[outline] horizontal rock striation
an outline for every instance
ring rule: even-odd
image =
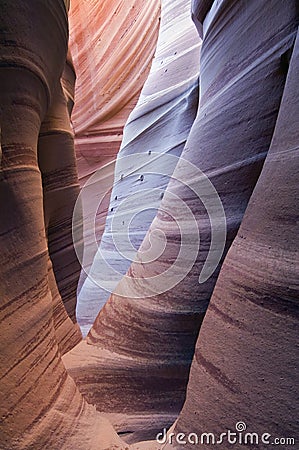
[[[298,330],[298,226],[294,214],[297,209],[299,178],[299,100],[298,80],[299,70],[299,39],[298,35],[291,59],[285,88],[269,152],[257,184],[252,196],[237,236],[223,265],[198,339],[187,392],[187,399],[174,431],[175,435],[193,432],[200,436],[205,432],[213,433],[217,440],[221,433],[231,430],[244,443],[245,433],[257,433],[259,441],[254,437],[252,448],[268,448],[267,441],[271,443],[278,438],[296,438],[298,434],[298,405],[295,400],[298,377],[298,355],[296,351]],[[219,449],[228,446],[226,436],[223,443],[212,447]],[[239,420],[245,423],[240,430],[244,433],[237,433]],[[286,448],[286,440],[277,448]],[[178,444],[164,448],[182,448]],[[261,439],[264,433],[268,434],[264,443]],[[195,446],[189,444],[184,447],[191,450]]]
[[[104,233],[87,278],[78,296],[78,320],[85,335],[89,331],[100,309],[105,303],[109,296],[128,269],[156,213],[171,175],[179,159],[197,111],[198,101],[198,68],[200,41],[190,17],[190,2],[174,2],[164,1],[162,5],[161,25],[159,33],[157,48],[149,76],[143,88],[139,99],[124,128],[124,137],[116,162],[114,181]],[[95,187],[104,185],[109,169],[107,165],[89,180],[83,191],[82,196],[90,197],[91,192]],[[101,197],[98,191],[97,201],[94,205],[94,215]],[[90,228],[96,237],[95,225]],[[94,239],[93,247],[97,249],[97,243]]]
[[[165,418],[165,414],[175,415],[182,406],[197,335],[219,273],[223,249],[225,255],[235,236],[260,173],[272,139],[287,72],[282,56],[291,48],[296,28],[295,2],[289,2],[287,8],[278,1],[267,2],[224,1],[214,10],[203,27],[204,39],[201,52],[200,107],[179,162],[166,191],[159,210],[126,276],[122,279],[95,321],[85,343],[67,355],[66,363],[82,392],[96,404],[99,409],[114,413],[141,414],[141,400],[147,406],[146,410]],[[89,346],[94,346],[94,352],[89,348],[89,364],[80,368],[80,355]],[[122,389],[122,402],[115,393],[115,374]],[[109,369],[108,362],[113,354],[114,366]],[[223,213],[225,213],[227,233],[225,237],[225,223]],[[104,364],[106,351],[108,364]],[[164,253],[158,253],[164,245]],[[203,174],[209,177],[212,186]]]

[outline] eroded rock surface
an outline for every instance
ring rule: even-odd
[[[49,253],[49,281],[53,302],[54,325],[61,352],[65,353],[81,340],[82,336],[76,321],[76,306],[77,302],[76,293],[81,268],[74,249],[72,235],[72,218],[74,206],[79,193],[79,187],[75,157],[73,132],[70,125],[70,115],[72,108],[75,77],[71,62],[70,53],[64,70],[62,79],[57,83],[54,89],[50,107],[41,125],[37,144],[38,166],[41,172],[43,192],[43,203],[47,242]]]
[[[299,36],[297,40],[291,59],[285,88],[270,149],[256,187],[251,198],[239,231],[223,265],[198,339],[187,391],[187,399],[174,431],[176,436],[180,433],[196,433],[200,438],[202,433],[214,433],[216,443],[221,434],[229,430],[244,442],[246,433],[258,433],[258,442],[253,438],[254,448],[266,448],[278,438],[292,438],[296,441],[298,434],[296,387],[298,380],[298,353],[296,349],[298,332],[298,224],[293,216],[298,207],[299,165],[298,155],[299,131],[299,93],[298,86],[299,64]],[[222,444],[212,446],[219,449],[227,445],[227,436]],[[191,450],[195,446],[190,443],[184,447]],[[181,448],[178,444],[164,448]],[[282,440],[279,448],[286,448]]]
[[[182,448],[174,443],[142,442],[130,445],[123,442],[109,423],[96,409],[103,411],[129,443],[151,438],[174,420],[183,404],[190,364],[193,359],[186,401],[177,421],[171,426],[172,442],[177,435],[212,433],[217,437],[228,429],[235,431],[237,421],[249,432],[294,439],[298,433],[296,395],[298,316],[298,224],[297,217],[299,120],[297,6],[295,0],[245,1],[193,1],[193,17],[203,38],[200,84],[201,90],[200,107],[186,144],[153,222],[134,261],[100,313],[87,339],[60,357],[81,338],[74,320],[75,299],[74,293],[78,272],[70,239],[70,217],[78,188],[69,115],[72,110],[74,73],[69,58],[67,63],[67,14],[64,1],[29,0],[0,3],[1,30],[0,43],[0,199],[1,203],[0,236],[0,347],[0,447],[4,450],[141,450]],[[171,26],[187,4],[165,2],[171,12],[166,28]],[[165,75],[173,70],[177,77],[180,58],[170,58],[160,80],[170,83]],[[223,233],[221,199],[227,221],[227,240]],[[203,172],[210,177],[220,196],[215,195]],[[132,137],[135,121],[133,112],[128,126]],[[125,142],[129,151],[134,149],[134,140]],[[86,396],[95,406],[88,404],[74,382]],[[135,111],[148,111],[143,103]],[[198,230],[201,238],[199,257],[198,252]],[[189,441],[183,448],[195,448]],[[165,243],[164,253],[156,254]]]
[[[282,57],[292,45],[296,28],[296,13],[295,2],[289,2],[286,9],[279,0],[268,3],[238,1],[232,3],[223,1],[208,16],[203,28],[204,41],[201,54],[200,107],[183,152],[169,184],[159,210],[126,276],[121,281],[98,316],[85,343],[81,344],[66,356],[66,362],[80,389],[100,410],[128,415],[157,414],[165,424],[165,416],[177,413],[183,404],[190,366],[199,329],[215,285],[223,259],[217,264],[225,243],[224,256],[235,237],[269,149],[284,88],[287,71]],[[220,196],[214,195],[199,172],[188,168],[187,160],[208,176]],[[224,241],[219,198],[223,205],[227,223],[227,235]],[[162,231],[168,240],[163,253],[148,264],[148,254],[155,256],[155,251],[165,244]],[[173,263],[182,248],[187,250],[186,255],[176,267]],[[88,365],[81,364],[81,357],[87,351],[89,356]],[[212,265],[217,266],[213,274],[205,281],[206,274]],[[191,270],[186,271],[195,250],[195,261]],[[156,278],[171,266],[170,276]],[[130,432],[138,430],[138,424],[131,424]],[[200,250],[197,254],[198,230],[200,234]],[[174,219],[183,226],[180,231]],[[211,241],[213,250],[208,254]],[[157,427],[159,419],[151,426]],[[204,281],[199,283],[200,273]],[[185,185],[176,180],[184,180]],[[204,265],[208,257],[208,266]]]
[[[89,331],[100,309],[105,303],[129,267],[156,213],[172,173],[179,159],[197,112],[198,102],[198,82],[200,41],[190,15],[190,2],[179,1],[175,3],[165,0],[162,4],[161,24],[156,52],[149,76],[143,88],[139,99],[124,128],[124,137],[116,162],[114,181],[105,229],[91,269],[78,297],[78,320],[85,335]],[[90,197],[92,189],[101,190],[109,171],[107,167],[98,172],[89,182],[82,195]],[[96,200],[93,204],[94,215],[102,194],[98,191]],[[97,249],[97,243],[94,238],[92,253]],[[89,231],[96,235],[94,223]],[[85,255],[89,252],[87,247]]]
[[[61,359],[61,353],[69,348],[72,338],[78,343],[78,330],[66,313],[57,287],[49,257],[46,231],[57,225],[56,221],[65,224],[69,204],[65,205],[63,183],[71,199],[73,194],[68,182],[75,179],[72,140],[69,125],[65,113],[66,103],[59,87],[67,52],[67,12],[63,1],[32,0],[28,1],[0,2],[1,27],[0,52],[1,157],[0,180],[1,218],[0,223],[0,292],[1,296],[0,321],[1,325],[0,374],[0,415],[1,419],[0,446],[2,450],[55,449],[125,449],[124,445],[106,420],[101,418],[93,406],[87,404],[66,371]],[[47,178],[52,167],[56,168],[58,147],[60,148],[61,169],[65,169],[66,161],[73,167],[62,182],[55,171],[52,177]],[[64,211],[54,211],[54,203]],[[56,184],[57,192],[52,191],[52,183]],[[69,322],[65,326],[63,322],[67,317]]]
[[[79,0],[73,0],[71,4],[70,19],[71,34],[70,39],[70,46],[77,75],[75,107],[72,116],[75,133],[75,142],[79,179],[82,188],[92,175],[98,171],[100,182],[90,182],[88,187],[82,193],[82,204],[84,215],[84,267],[88,272],[96,251],[95,238],[98,244],[104,229],[113,181],[115,159],[122,140],[123,128],[130,112],[136,104],[141,89],[147,77],[156,45],[159,24],[160,0],[105,0],[100,2],[93,0],[86,2]],[[79,291],[86,276],[83,271],[79,286]],[[100,196],[105,197],[99,205]]]

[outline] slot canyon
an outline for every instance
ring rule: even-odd
[[[295,0],[0,0],[0,396],[0,450],[90,450],[269,449],[287,450],[299,448],[298,384],[299,286],[298,212],[299,164],[299,2]]]

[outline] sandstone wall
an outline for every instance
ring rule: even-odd
[[[159,24],[160,0],[122,0],[87,1],[73,0],[71,4],[70,19],[70,47],[77,76],[76,91],[76,100],[72,118],[75,134],[75,143],[79,180],[82,188],[96,171],[101,170],[101,183],[89,182],[88,186],[82,193],[82,204],[84,216],[84,268],[88,272],[96,251],[95,240],[99,243],[105,224],[113,180],[115,159],[122,140],[123,128],[130,112],[136,104],[142,87],[147,77],[155,49]],[[79,291],[87,274],[83,270],[79,285]],[[104,196],[103,202],[99,205],[99,196]]]
[[[125,448],[108,423],[99,417],[94,408],[83,399],[61,361],[61,354],[80,340],[80,333],[66,312],[59,294],[50,261],[47,239],[59,222],[62,229],[68,221],[67,216],[74,193],[78,186],[74,168],[74,154],[65,98],[62,94],[60,80],[66,59],[68,30],[66,9],[63,1],[30,0],[26,1],[0,2],[1,27],[0,54],[0,120],[1,128],[0,193],[1,209],[0,232],[0,295],[1,299],[0,318],[1,327],[0,372],[0,446],[2,450],[55,449],[65,449]],[[66,256],[66,267],[70,257],[69,248],[64,249],[64,230],[58,230],[54,240],[59,240],[60,259]],[[57,166],[58,152],[61,165]],[[54,241],[50,253],[54,252]],[[69,299],[64,290],[71,311]],[[61,170],[65,176],[61,180]]]
[[[111,208],[118,207],[117,200],[125,195],[142,208],[149,204],[160,207],[144,239],[139,227],[141,245],[130,267],[98,315],[86,341],[82,341],[74,316],[79,267],[71,240],[71,217],[79,187],[69,115],[73,105],[74,70],[67,49],[68,28],[66,0],[1,1],[0,6],[0,205],[0,448],[4,450],[104,450],[179,449],[174,439],[179,435],[213,433],[217,437],[227,430],[262,434],[269,433],[271,437],[292,438],[298,433],[296,399],[298,314],[298,228],[297,205],[298,191],[299,55],[297,2],[276,0],[228,1],[192,0],[192,15],[203,41],[200,60],[200,98],[197,94],[198,38],[191,25],[187,2],[165,0],[158,51],[168,58],[156,58],[149,80],[128,123],[122,149],[125,159],[119,158],[115,176],[124,175],[114,187]],[[144,442],[171,425],[172,443]],[[146,203],[136,187],[147,184],[151,193],[159,192],[159,202]],[[152,171],[164,170],[168,164],[175,166],[171,181],[158,175],[158,191]],[[144,149],[141,156],[151,161],[139,173],[139,141]],[[132,159],[133,183],[126,181],[128,163]],[[106,418],[109,417],[127,443],[122,441]],[[159,153],[145,146],[150,143],[162,149]],[[251,448],[269,448],[259,443]],[[218,442],[213,447],[226,448]],[[190,442],[183,447],[195,448]]]
[[[296,393],[298,358],[296,347],[298,332],[298,224],[294,219],[294,212],[297,208],[299,178],[298,151],[299,98],[298,85],[299,63],[299,35],[291,57],[287,79],[270,149],[256,187],[253,193],[237,236],[222,267],[197,343],[187,391],[187,399],[174,431],[176,435],[183,432],[187,435],[192,432],[199,436],[203,433],[212,432],[218,440],[221,433],[230,430],[244,441],[245,433],[257,433],[259,437],[257,448],[269,447],[260,439],[267,432],[266,441],[273,443],[275,438],[296,438],[298,431]],[[213,446],[220,449],[228,443],[225,437],[224,443]],[[192,449],[194,445],[189,444],[184,447]],[[164,448],[182,448],[175,445]],[[279,448],[286,448],[282,441]]]
[[[117,157],[112,191],[104,233],[88,276],[78,296],[78,320],[84,333],[89,331],[100,309],[105,303],[129,267],[156,213],[172,173],[179,159],[197,112],[198,102],[198,82],[200,41],[190,15],[190,2],[178,2],[162,1],[161,24],[157,46],[150,73],[142,90],[140,97],[125,126],[123,140]],[[105,181],[111,167],[105,166],[91,178],[81,194],[84,203],[84,196],[91,198],[91,191],[97,189],[96,200],[93,204],[94,216],[101,198],[100,190],[106,185]],[[98,246],[94,237],[93,249],[86,248],[85,257],[89,261]],[[94,222],[89,231],[98,237]]]
[[[103,411],[137,417],[138,421],[129,422],[132,432],[140,429],[140,416],[151,413],[157,420],[152,425],[152,429],[166,422],[166,417],[177,414],[184,401],[190,366],[199,329],[218,277],[220,268],[226,253],[236,235],[270,146],[276,122],[288,70],[284,62],[284,56],[292,45],[297,24],[295,2],[290,2],[285,9],[278,0],[262,4],[258,1],[220,2],[204,24],[200,77],[200,107],[179,162],[166,191],[159,210],[127,274],[120,282],[97,318],[87,338],[87,343],[82,343],[66,356],[66,362],[81,391]],[[218,194],[213,191],[202,172],[208,176]],[[221,203],[226,217],[226,240],[225,235]],[[81,363],[84,354],[88,355],[88,364]],[[114,423],[120,427],[120,419],[116,416]],[[163,254],[158,253],[165,244]],[[198,233],[200,240],[198,253]]]

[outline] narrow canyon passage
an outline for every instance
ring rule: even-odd
[[[0,2],[0,372],[0,450],[112,450],[244,449],[290,449],[298,447],[298,311],[299,59],[298,8],[296,0],[85,0],[4,0]]]

